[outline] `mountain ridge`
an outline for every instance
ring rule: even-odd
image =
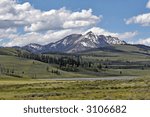
[[[38,53],[55,52],[72,53],[74,53],[91,49],[96,48],[105,47],[113,45],[122,45],[127,44],[126,42],[119,39],[120,38],[110,36],[98,35],[95,34],[91,31],[90,31],[85,34],[73,34],[69,35],[58,41],[51,43],[50,43],[46,45],[40,45],[35,43],[31,43],[27,45],[22,47],[24,49],[34,53]]]

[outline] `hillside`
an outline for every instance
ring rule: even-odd
[[[0,99],[16,99],[20,100],[25,99],[30,99],[34,100],[41,99],[75,99],[133,99],[150,99],[150,93],[148,92],[150,87],[150,62],[149,47],[141,45],[116,45],[108,48],[104,48],[94,49],[75,54],[53,53],[48,53],[43,56],[58,58],[72,58],[75,56],[79,56],[81,60],[81,64],[78,68],[77,67],[78,71],[73,72],[60,69],[60,66],[57,64],[53,64],[41,62],[33,59],[28,59],[21,57],[17,57],[18,53],[18,50],[11,48],[1,48],[0,51],[2,55],[0,55]],[[73,80],[63,80],[63,78],[92,78],[96,77],[105,79],[107,77],[114,77],[121,78],[122,76],[131,77],[135,77],[135,79],[107,80],[89,80],[91,81],[81,80],[77,81]],[[26,51],[28,56],[33,55]],[[69,65],[67,65],[63,68],[68,68]],[[55,80],[55,78],[60,78],[59,80]],[[25,53],[22,50],[21,53]],[[49,80],[51,78],[54,80]]]
[[[32,60],[16,57],[14,56],[0,55],[0,78],[3,77],[8,77],[25,78],[41,78],[39,79],[48,78],[65,77],[89,77],[86,74],[82,73],[76,73],[63,71],[59,69],[54,65],[49,65],[49,64],[34,60]],[[52,72],[53,70],[53,74]]]
[[[107,59],[112,60],[129,61],[149,61],[150,59],[150,47],[142,45],[114,45],[110,47],[109,47],[94,49],[92,49],[88,51],[84,51],[79,53],[81,55],[90,56],[96,59],[101,59],[105,60]]]
[[[13,48],[0,48],[0,62],[1,66],[10,71],[15,68],[16,74],[6,74],[5,72],[5,75],[10,76],[18,76],[26,78],[45,78],[66,77],[99,77],[114,76],[118,76],[125,75],[123,76],[134,75],[140,75],[147,74],[149,69],[150,69],[150,49],[148,46],[140,45],[130,45],[124,44],[126,45],[113,45],[108,47],[104,47],[96,49],[93,49],[86,51],[78,53],[71,54],[61,53],[46,53],[43,55],[37,54],[33,54],[27,51]],[[77,63],[79,59],[80,65],[75,65],[71,63],[73,62]],[[51,72],[55,71],[55,73]]]
[[[20,53],[24,53],[28,54],[31,53],[27,51],[20,48],[12,47],[1,47],[0,50],[0,55],[8,55],[15,56],[19,54]]]

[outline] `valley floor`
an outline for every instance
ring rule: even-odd
[[[1,78],[0,81],[0,99],[7,100],[9,99],[14,100],[30,100],[28,99],[35,100],[39,99],[42,100],[46,100],[44,99],[51,100],[64,100],[69,99],[67,100],[76,99],[74,100],[79,99],[88,100],[93,99],[91,100],[99,99],[97,100],[105,99],[105,100],[109,99],[113,99],[121,100],[119,99],[129,100],[127,99],[136,100],[138,99],[143,100],[150,99],[150,77],[145,77],[136,79],[120,80],[107,80],[87,81],[78,81],[50,80],[25,79],[19,79]]]

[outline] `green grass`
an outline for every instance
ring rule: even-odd
[[[38,79],[53,78],[65,78],[84,77],[101,77],[112,76],[116,76],[120,75],[118,70],[103,70],[99,72],[95,73],[94,71],[88,70],[81,68],[80,67],[78,72],[71,72],[63,71],[57,68],[57,66],[55,65],[45,63],[34,60],[32,60],[16,57],[14,56],[0,55],[0,65],[6,67],[4,68],[14,69],[15,73],[16,74],[22,76],[22,78],[34,78]],[[50,72],[53,70],[58,70],[60,73],[60,75],[53,73]],[[7,76],[6,76],[0,72],[0,77],[9,77]],[[47,71],[47,67],[49,67],[49,71]],[[128,74],[123,74],[126,75]]]
[[[79,72],[68,72],[58,69],[56,65],[49,64],[41,62],[34,60],[25,59],[16,57],[18,51],[16,49],[6,48],[0,48],[0,65],[10,69],[14,69],[15,73],[21,75],[23,78],[19,78],[0,73],[0,99],[32,99],[135,99],[150,99],[150,68],[148,67],[143,69],[139,68],[135,69],[103,69],[96,72],[91,68],[79,68]],[[148,55],[149,51],[137,48],[138,47],[127,45],[120,46],[115,46],[115,49],[123,51],[121,52],[114,52],[98,50],[91,51],[82,53],[82,59],[85,61],[91,61],[96,63],[96,64],[103,60],[103,61],[107,60],[114,61],[127,61],[136,62],[140,63],[141,61],[149,65],[150,65],[150,55]],[[135,80],[124,80],[102,81],[57,81],[53,80],[53,82],[45,79],[52,78],[63,78],[86,77],[84,78],[91,77],[108,77],[110,76],[137,76],[140,78]],[[57,70],[61,73],[60,75],[52,73],[51,74],[51,70]],[[49,56],[63,56],[65,55],[54,54],[49,54]],[[47,67],[49,67],[49,71],[47,71]],[[121,70],[122,74],[119,74]],[[66,55],[69,56],[71,55]]]
[[[84,56],[82,57],[87,60],[91,60],[91,59],[95,61],[98,60],[116,60],[120,61],[118,60],[125,61],[150,61],[150,55],[147,54],[150,54],[150,49],[148,50],[141,49],[135,46],[127,45],[115,45],[114,47],[113,45],[114,51],[111,51],[111,49],[107,50],[108,49],[104,50],[98,49],[90,51],[85,52],[83,53],[79,53]]]
[[[79,77],[97,77],[94,75],[89,75],[88,73],[88,75],[84,73],[80,73],[79,71],[79,73],[69,72],[63,71],[59,69],[58,70],[60,73],[60,75],[54,74],[56,73],[51,73],[52,70],[57,70],[57,67],[54,65],[50,65],[46,63],[41,62],[33,60],[25,59],[13,56],[1,55],[0,56],[0,65],[4,66],[5,68],[14,69],[16,75],[17,74],[23,76],[23,78],[35,78],[39,79],[38,78],[42,79],[47,78],[60,78],[64,77],[65,78],[70,77],[68,78]],[[0,77],[7,77],[9,76],[4,76],[4,75],[0,73]],[[49,71],[47,71],[47,67],[49,67]]]
[[[30,80],[32,79],[25,80],[5,78],[6,79],[0,79],[0,99],[9,99],[13,100],[17,99],[21,100],[23,99],[27,100],[32,99],[30,100],[45,99],[54,100],[54,99],[58,100],[62,99],[63,100],[70,99],[68,100],[75,99],[82,99],[86,100],[93,99],[129,99],[133,100],[138,99],[150,99],[150,77],[145,77],[147,78],[143,78],[134,80],[123,80],[103,81],[58,81],[38,80]]]
[[[17,49],[9,47],[4,47],[6,48],[0,48],[0,55],[9,55],[14,56],[18,55],[19,52],[25,53],[29,53],[29,52],[21,49]]]

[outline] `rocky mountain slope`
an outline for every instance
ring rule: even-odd
[[[67,36],[64,38],[54,43],[46,44],[48,45],[42,45],[44,46],[37,44],[30,44],[23,47],[22,48],[34,53],[41,53],[52,52],[56,52],[73,53],[88,50],[95,48],[105,47],[113,45],[122,45],[126,44],[126,42],[121,40],[116,37],[107,36],[101,35],[97,35],[90,31],[90,32],[87,33],[83,35],[81,34],[74,34]]]

